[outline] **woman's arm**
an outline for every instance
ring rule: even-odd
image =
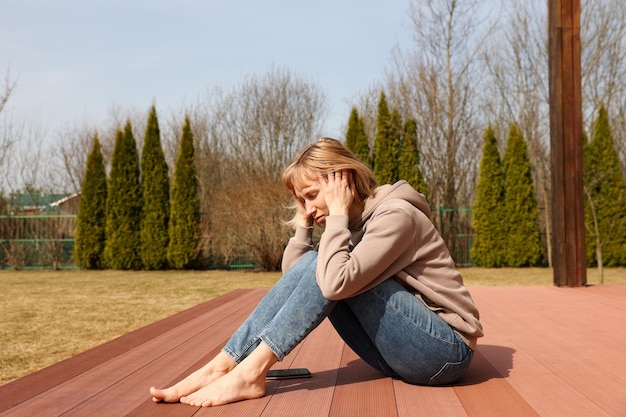
[[[294,196],[296,205],[295,228],[294,236],[290,238],[284,251],[281,266],[282,274],[286,273],[305,253],[313,249],[312,235],[313,233],[313,220],[312,216],[306,214],[306,210],[301,200],[300,200]]]
[[[284,275],[299,259],[302,255],[314,249],[312,240],[313,226],[308,227],[300,226],[296,226],[296,228],[294,236],[290,238],[288,243],[284,251],[282,260],[281,269]]]
[[[317,269],[317,281],[325,297],[329,299],[341,299],[353,296],[372,285],[389,277],[402,268],[394,264],[400,257],[412,252],[407,249],[415,244],[415,207],[401,200],[379,207],[368,221],[364,235],[351,251],[349,246],[352,234],[348,227],[350,219],[349,214],[354,201],[350,171],[342,169],[319,179],[329,213],[325,229],[320,241]],[[413,260],[404,260],[408,264]]]
[[[335,300],[351,297],[374,286],[393,275],[415,261],[417,244],[416,240],[417,216],[417,209],[406,202],[391,204],[380,207],[368,222],[364,233],[360,241],[356,243],[351,252],[349,246],[352,232],[348,229],[348,218],[344,216],[329,216],[326,220],[326,228],[320,240],[317,270],[317,280],[324,297]]]

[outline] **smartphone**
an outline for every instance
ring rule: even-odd
[[[305,368],[293,368],[291,369],[278,369],[270,370],[267,374],[265,378],[271,380],[284,379],[303,378],[307,378],[312,376],[309,370]]]

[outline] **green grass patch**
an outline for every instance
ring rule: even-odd
[[[239,288],[270,288],[280,277],[279,273],[239,271],[167,271],[163,272],[95,271],[72,270],[68,271],[40,271],[0,271],[0,318],[0,385],[52,364],[197,304]],[[505,285],[552,285],[552,270],[543,268],[510,269],[462,268],[462,272],[468,286]],[[605,269],[605,284],[626,284],[626,268]],[[598,282],[596,270],[589,269],[588,282],[593,285]]]

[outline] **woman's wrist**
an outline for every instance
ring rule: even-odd
[[[312,216],[307,216],[305,217],[303,216],[298,220],[297,225],[302,227],[309,228],[313,226],[313,220]]]
[[[338,215],[345,216],[349,216],[349,208],[345,207],[340,207],[342,208],[337,208],[329,209],[329,216]]]

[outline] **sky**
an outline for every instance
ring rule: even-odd
[[[17,86],[5,110],[6,114],[42,123],[48,132],[60,126],[105,121],[111,108],[147,110],[155,102],[158,112],[181,109],[216,87],[228,91],[241,83],[247,75],[262,75],[273,68],[285,68],[304,79],[316,82],[327,96],[329,116],[323,134],[341,138],[351,107],[350,100],[384,77],[385,69],[390,67],[392,48],[408,46],[412,37],[408,16],[410,1],[404,0],[149,0],[0,0],[0,77],[8,71]]]

